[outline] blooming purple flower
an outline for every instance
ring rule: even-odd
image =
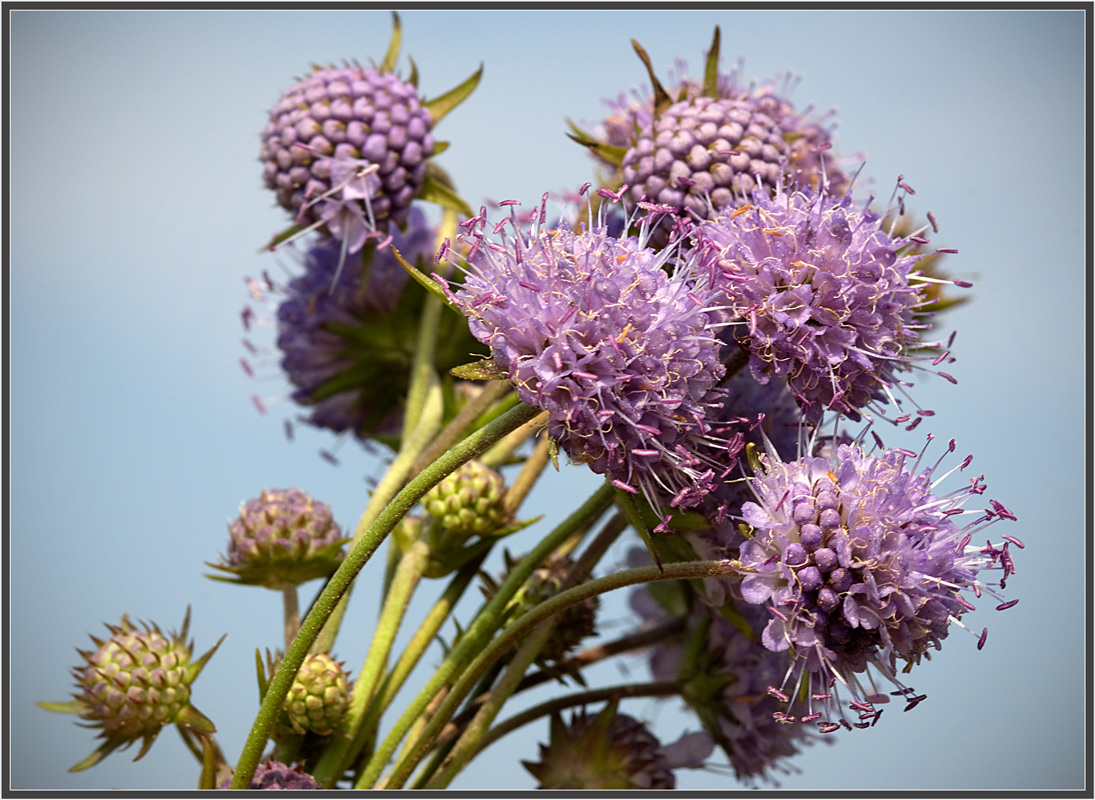
[[[965,628],[959,619],[975,605],[965,596],[988,594],[1003,601],[999,593],[1014,570],[1009,544],[1018,540],[1007,536],[1002,544],[974,544],[972,538],[999,518],[1016,518],[997,500],[982,512],[963,510],[962,506],[985,491],[981,476],[945,495],[934,494],[936,465],[921,469],[922,456],[905,450],[888,450],[879,455],[866,455],[858,446],[840,445],[830,458],[807,457],[786,463],[770,455],[761,457],[762,470],[752,482],[757,501],[744,504],[743,518],[753,530],[741,549],[741,595],[746,602],[765,606],[771,615],[760,640],[770,651],[791,653],[794,659],[784,678],[771,689],[774,696],[793,705],[805,696],[803,721],[818,720],[823,733],[849,723],[841,717],[835,721],[842,689],[851,693],[849,708],[859,713],[861,727],[872,724],[880,712],[874,706],[889,699],[875,688],[874,679],[859,680],[869,667],[894,684],[911,708],[923,698],[897,680],[897,658],[914,666],[930,648],[939,649],[952,623]],[[991,568],[1003,572],[998,584],[986,582],[980,573]],[[976,517],[964,525],[956,520],[965,513]],[[957,469],[966,468],[969,457]]]
[[[669,275],[664,268],[671,254],[646,248],[641,237],[614,238],[601,226],[575,233],[565,229],[523,231],[515,214],[494,226],[495,235],[509,225],[515,230],[498,243],[488,240],[482,216],[464,223],[467,230],[460,238],[471,248],[464,257],[466,278],[450,296],[469,318],[471,333],[490,347],[494,362],[507,372],[522,401],[549,411],[549,432],[575,462],[585,463],[627,491],[641,492],[657,509],[667,497],[675,507],[693,505],[712,485],[713,472],[734,455],[741,444],[727,440],[704,419],[720,394],[715,386],[725,370],[719,360],[720,342],[708,328],[708,293],[682,268]]]
[[[839,198],[826,188],[815,190],[808,187],[771,196],[754,190],[752,204],[724,212],[699,227],[700,245],[711,253],[704,265],[721,291],[738,341],[749,351],[749,365],[755,379],[764,384],[774,375],[785,375],[808,420],[817,423],[828,408],[859,420],[859,410],[869,406],[884,417],[883,403],[899,404],[892,388],[902,384],[896,373],[909,370],[917,359],[911,348],[937,346],[941,343],[919,344],[920,330],[930,326],[918,320],[917,309],[929,301],[913,265],[925,255],[908,250],[912,238],[892,236],[883,229],[884,216],[853,206],[850,194]]]

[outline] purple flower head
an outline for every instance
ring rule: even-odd
[[[410,278],[393,253],[396,249],[409,263],[428,264],[436,249],[436,230],[417,207],[409,215],[405,232],[392,226],[389,244],[346,257],[343,245],[330,239],[314,245],[303,255],[303,271],[281,286],[264,274],[265,283],[250,281],[253,298],[276,306],[277,356],[281,371],[293,386],[291,398],[307,410],[302,420],[314,426],[352,434],[363,439],[378,438],[389,441],[401,431],[403,396],[414,355],[421,309],[427,293]],[[447,370],[467,361],[468,353],[480,348],[459,318],[451,314],[442,320],[442,334],[435,359],[439,370]],[[258,314],[247,308],[242,319],[248,330]],[[261,356],[261,349],[245,340],[248,351]],[[250,364],[244,361],[244,369],[253,375]]]
[[[295,214],[299,223],[314,227],[325,225],[333,236],[347,242],[351,254],[361,248],[366,232],[387,230],[389,220],[402,225],[425,178],[427,161],[434,151],[431,114],[422,104],[413,85],[398,78],[394,73],[358,66],[343,68],[318,68],[288,89],[270,112],[261,150],[266,186],[276,192],[279,204]]]
[[[952,624],[965,628],[959,619],[974,606],[967,596],[992,595],[1007,607],[999,593],[1014,570],[1009,543],[1020,544],[1011,536],[999,544],[976,545],[973,538],[999,518],[1016,518],[996,500],[983,512],[962,509],[986,490],[981,476],[951,493],[935,495],[938,464],[921,469],[922,456],[906,450],[888,450],[879,455],[867,455],[856,445],[840,445],[830,458],[807,457],[786,463],[770,455],[761,457],[762,470],[751,483],[757,500],[744,504],[743,517],[751,528],[750,538],[741,547],[741,595],[746,602],[764,606],[771,615],[761,638],[765,648],[793,655],[791,667],[773,690],[777,697],[793,705],[805,696],[803,721],[817,720],[824,733],[849,723],[838,715],[841,690],[851,693],[850,709],[859,713],[861,726],[873,723],[879,713],[874,706],[889,700],[875,688],[874,678],[859,680],[870,667],[895,685],[910,707],[922,700],[896,678],[898,657],[912,667],[929,648],[939,649]],[[998,583],[987,583],[980,573],[994,568],[1003,574]],[[975,518],[963,525],[959,517],[968,514]],[[969,457],[956,470],[968,466]]]
[[[895,237],[883,230],[883,216],[853,206],[850,194],[838,197],[827,189],[807,189],[780,192],[773,198],[756,189],[751,205],[725,212],[699,227],[699,247],[706,248],[710,258],[704,265],[722,294],[734,334],[749,353],[749,365],[755,379],[764,384],[774,375],[785,376],[807,419],[816,424],[829,409],[859,420],[859,410],[870,406],[882,417],[884,403],[899,404],[892,387],[905,384],[896,375],[935,355],[916,356],[911,349],[941,344],[919,344],[920,330],[930,326],[918,320],[917,309],[929,301],[913,265],[924,255],[909,251],[910,238]],[[908,414],[893,421],[907,421]],[[950,356],[945,352],[935,363]]]
[[[257,766],[249,788],[253,790],[311,790],[320,788],[318,782],[309,774],[298,768],[293,768],[281,762],[271,760],[267,760]],[[231,783],[231,777],[220,784],[219,789],[228,789]]]
[[[649,649],[649,668],[656,681],[684,681],[682,694],[714,741],[724,751],[739,780],[753,786],[758,780],[773,781],[773,774],[789,772],[787,761],[803,747],[817,739],[817,734],[801,726],[784,724],[774,716],[784,707],[766,688],[782,680],[791,659],[787,652],[772,652],[757,641],[764,624],[764,612],[757,607],[742,604],[738,598],[734,610],[718,609],[685,591],[672,592],[672,587],[645,584],[631,594],[631,607],[644,617],[644,628],[666,625],[672,619],[680,620],[682,634],[661,640]],[[640,561],[650,562],[644,551],[640,551]]]
[[[614,238],[599,226],[575,234],[567,229],[542,230],[535,223],[529,231],[521,230],[515,214],[493,226],[495,235],[511,227],[499,243],[487,238],[483,217],[469,220],[461,237],[470,249],[464,258],[466,278],[450,295],[468,317],[472,334],[490,347],[495,364],[506,370],[522,401],[549,411],[549,432],[575,462],[585,463],[629,492],[642,492],[654,507],[693,505],[712,485],[713,471],[734,455],[741,444],[727,440],[705,420],[720,394],[716,384],[725,371],[719,359],[721,344],[708,328],[708,295],[683,268],[669,275],[664,268],[671,254],[646,248],[641,237]]]

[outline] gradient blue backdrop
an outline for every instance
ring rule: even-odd
[[[66,700],[77,648],[124,613],[176,628],[189,602],[199,651],[229,635],[195,687],[195,704],[215,720],[228,758],[235,760],[257,705],[252,653],[279,644],[280,599],[274,592],[216,584],[200,576],[226,545],[226,521],[261,488],[299,486],[330,502],[343,525],[353,526],[382,463],[347,441],[336,468],[316,455],[333,438],[305,429],[287,443],[280,422],[295,411],[287,400],[258,416],[248,396],[284,394],[272,360],[257,383],[240,370],[244,278],[276,264],[257,248],[287,221],[262,185],[257,142],[270,105],[310,64],[381,58],[391,31],[386,10],[360,11],[14,10],[10,17],[10,414],[11,779],[13,788],[191,788],[197,767],[174,732],[166,732],[143,762],[123,753],[80,775],[65,772],[95,747],[92,733],[32,705],[37,699]],[[744,56],[747,75],[765,79],[789,68],[806,76],[793,95],[798,106],[839,107],[838,149],[868,155],[867,171],[885,195],[900,172],[918,192],[909,205],[940,220],[936,244],[958,248],[946,267],[975,283],[973,303],[955,313],[958,386],[922,379],[914,396],[939,412],[930,427],[942,440],[953,436],[1020,522],[1000,529],[1027,541],[1009,588],[1022,602],[1002,615],[985,608],[970,616],[972,627],[990,626],[987,648],[957,633],[911,677],[928,702],[802,755],[786,789],[1067,789],[1083,785],[1085,685],[1084,384],[1084,15],[1080,11],[621,10],[406,10],[404,49],[417,62],[425,95],[439,95],[485,63],[483,83],[435,132],[453,145],[439,160],[471,203],[512,198],[534,203],[543,192],[575,188],[593,175],[587,155],[564,136],[564,117],[590,122],[603,116],[602,99],[647,81],[628,39],[641,40],[661,74],[680,56],[698,73],[714,25],[721,25],[725,62]],[[519,759],[533,759],[545,725],[534,725],[495,745],[453,788],[533,789]],[[376,610],[375,573],[363,574],[336,653],[357,673]],[[596,484],[581,467],[547,475],[531,505],[552,519]],[[671,702],[636,701],[626,707],[670,738],[698,724]],[[716,772],[680,773],[682,789],[733,789],[735,781]],[[645,663],[637,657],[600,670],[601,682],[642,679]],[[604,628],[619,633],[628,614],[623,601],[608,604]],[[892,433],[887,442],[919,448],[926,425],[905,440]]]

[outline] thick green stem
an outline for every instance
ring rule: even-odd
[[[411,598],[429,558],[429,546],[424,542],[416,541],[400,560],[382,610],[370,647],[354,685],[349,704],[342,722],[313,770],[313,776],[323,787],[332,788],[348,765],[352,743],[361,727],[370,701],[374,698],[378,684],[384,672],[391,649]]]
[[[308,651],[336,606],[364,565],[395,526],[427,491],[470,459],[478,456],[493,444],[540,413],[539,409],[520,404],[510,412],[472,434],[409,482],[384,509],[350,549],[342,564],[329,580],[301,625],[300,631],[286,652],[268,688],[238,761],[231,789],[248,787],[288,690]]]
[[[368,789],[374,787],[382,771],[412,726],[421,719],[428,706],[449,683],[458,670],[462,670],[483,648],[500,625],[503,611],[512,597],[533,571],[559,546],[578,531],[592,524],[611,503],[613,495],[611,487],[603,486],[540,542],[515,565],[494,596],[481,610],[437,671],[407,708],[378,748],[355,784],[355,789]],[[421,759],[422,753],[417,753],[406,773]],[[420,748],[417,742],[412,752]]]
[[[455,711],[457,706],[473,688],[481,675],[499,658],[511,649],[526,634],[544,620],[594,596],[631,585],[667,580],[707,578],[734,578],[740,576],[729,561],[697,561],[630,569],[590,581],[554,596],[536,606],[506,627],[464,671],[410,752],[395,767],[385,783],[385,789],[401,788],[417,764],[433,745],[438,735]]]

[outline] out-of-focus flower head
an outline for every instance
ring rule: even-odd
[[[253,790],[285,790],[289,791],[319,789],[319,784],[312,776],[298,767],[294,768],[283,763],[270,759],[258,764],[249,788]],[[219,785],[218,789],[228,789],[231,783],[231,775]]]
[[[180,631],[167,637],[157,625],[134,625],[124,614],[119,625],[106,625],[112,636],[105,640],[92,636],[95,651],[77,651],[86,663],[73,669],[78,691],[68,703],[38,702],[39,707],[61,713],[76,713],[92,728],[98,728],[103,743],[97,750],[69,770],[75,772],[89,768],[118,748],[127,748],[139,739],[143,743],[134,761],[143,758],[165,725],[176,724],[184,735],[207,736],[215,732],[214,724],[190,703],[191,686],[219,646],[220,641],[198,659],[192,659],[193,641],[188,641],[189,607]]]
[[[315,579],[329,577],[340,565],[344,554],[342,548],[346,541],[328,506],[298,489],[278,490],[262,490],[261,496],[244,503],[237,518],[229,526],[230,536],[227,557],[217,564],[208,565],[229,574],[225,576],[211,575],[207,577],[230,582],[264,586],[271,589],[279,590]]]
[[[626,714],[618,713],[614,701],[595,716],[583,710],[574,713],[566,724],[558,713],[551,717],[549,745],[540,744],[540,762],[521,762],[539,782],[539,789],[674,789],[676,784],[673,768],[698,768],[712,749],[706,737],[688,734],[672,745],[664,746],[642,722]]]
[[[396,249],[409,264],[422,266],[430,261],[436,251],[437,228],[429,224],[421,209],[413,208],[405,232],[392,228],[389,246],[377,249],[367,248],[345,260],[340,243],[329,240],[313,245],[304,256],[303,271],[281,286],[264,273],[264,281],[249,281],[252,298],[276,306],[277,350],[270,355],[279,359],[281,370],[294,388],[290,397],[307,411],[300,419],[310,425],[366,439],[394,442],[402,429],[404,396],[417,344],[420,315],[427,293],[410,279],[394,253]],[[468,354],[482,349],[459,319],[446,314],[441,321],[435,364],[442,373],[468,360]],[[262,319],[248,306],[242,319],[247,330]],[[244,344],[252,354],[263,357],[263,351],[246,339]],[[243,361],[246,372],[254,374],[250,361]],[[262,410],[266,406],[257,396],[254,401]]]
[[[465,277],[454,289],[443,281],[447,295],[468,317],[472,334],[490,347],[494,365],[511,380],[522,401],[549,411],[549,431],[574,462],[585,463],[625,491],[643,494],[655,508],[691,506],[711,488],[714,471],[735,455],[741,443],[708,424],[706,416],[721,394],[716,385],[725,371],[718,357],[722,344],[709,328],[707,278],[697,279],[686,265],[667,271],[673,249],[658,251],[645,247],[644,235],[615,239],[598,223],[576,233],[567,229],[541,230],[539,222],[546,218],[542,203],[539,218],[528,231],[521,229],[515,215],[498,222],[490,232],[483,216],[467,220],[461,239],[470,247],[462,261]],[[503,234],[499,243],[488,236]]]
[[[949,353],[916,353],[916,348],[943,347],[942,343],[920,342],[921,331],[931,326],[918,311],[928,302],[924,289],[927,282],[913,268],[925,254],[911,248],[912,238],[897,237],[884,229],[885,216],[853,205],[850,195],[837,196],[827,187],[780,190],[773,198],[759,188],[753,191],[752,203],[718,215],[698,227],[699,247],[709,255],[702,264],[721,293],[731,332],[749,354],[749,365],[755,379],[763,384],[776,375],[785,376],[807,419],[817,424],[827,409],[859,420],[859,410],[869,407],[885,418],[885,404],[897,409],[893,422],[909,421],[911,414],[901,413],[895,387],[908,385],[897,376],[925,360],[935,366],[950,358]],[[935,372],[953,382],[947,373]]]
[[[771,616],[760,639],[766,648],[793,655],[790,667],[770,692],[789,706],[781,719],[815,721],[824,733],[851,726],[840,707],[843,693],[861,728],[875,723],[888,696],[880,692],[870,670],[897,687],[891,694],[904,698],[908,710],[923,699],[897,678],[897,659],[906,662],[906,672],[932,649],[939,649],[952,624],[966,629],[960,618],[975,607],[969,598],[994,597],[1002,610],[1016,604],[999,594],[1014,569],[1010,545],[1023,546],[1011,535],[996,543],[977,544],[973,538],[999,519],[1016,519],[1006,507],[992,499],[984,510],[966,510],[986,489],[981,475],[947,494],[937,494],[935,486],[945,478],[934,475],[943,459],[922,468],[923,455],[900,449],[867,455],[858,445],[840,445],[829,458],[805,457],[786,463],[770,453],[759,458],[760,468],[752,484],[757,500],[744,504],[743,517],[749,528],[747,541],[741,545],[741,597],[748,603],[764,606]],[[1002,573],[998,583],[984,580],[989,569]],[[979,635],[978,648],[984,644],[987,629]],[[968,467],[971,457],[949,472]],[[946,453],[956,449],[952,439]],[[964,514],[974,518],[962,524]]]

